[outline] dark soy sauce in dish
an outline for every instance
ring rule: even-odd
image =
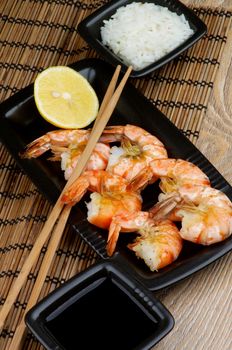
[[[133,300],[112,281],[104,278],[98,286],[88,290],[88,292],[80,297],[67,307],[64,306],[59,312],[46,322],[46,327],[51,334],[57,339],[61,346],[68,350],[83,349],[120,350],[118,349],[129,350],[135,348],[158,330],[158,325],[151,314],[149,317]]]

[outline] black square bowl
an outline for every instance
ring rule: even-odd
[[[26,315],[26,324],[34,335],[48,350],[99,349],[104,350],[108,349],[115,350],[121,349],[126,350],[141,350],[150,349],[168,333],[174,327],[174,321],[172,316],[169,312],[142,284],[125,273],[116,263],[103,261],[92,266],[74,277],[50,294],[33,307]]]
[[[84,39],[91,46],[107,61],[114,66],[121,65],[122,67],[122,71],[125,72],[127,67],[123,61],[118,57],[107,47],[102,43],[100,29],[103,25],[103,21],[109,19],[116,11],[120,7],[125,6],[133,2],[141,2],[141,0],[114,0],[103,6],[79,23],[78,28],[79,33]],[[176,48],[155,62],[140,70],[133,70],[130,76],[135,78],[144,76],[159,68],[178,56],[195,43],[206,33],[207,29],[206,25],[202,22],[194,12],[177,0],[145,0],[147,2],[166,7],[171,11],[179,15],[184,15],[190,26],[193,31],[193,35]]]

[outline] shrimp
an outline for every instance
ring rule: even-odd
[[[154,179],[160,179],[159,187],[163,192],[158,195],[159,202],[150,210],[154,213],[159,211],[159,217],[162,217],[163,210],[167,211],[171,206],[171,200],[175,203],[179,202],[181,199],[178,191],[182,186],[187,185],[191,188],[193,186],[210,186],[210,180],[202,170],[198,167],[192,163],[181,159],[174,159],[168,158],[166,159],[156,159],[151,161],[148,166],[141,171],[130,183],[131,189],[137,190],[141,190],[145,188],[148,184],[152,184],[154,181]],[[161,210],[160,206],[163,206],[162,210]]]
[[[89,138],[90,134],[90,130],[78,129],[73,130],[71,129],[62,129],[51,131],[36,139],[27,145],[24,151],[19,154],[23,158],[36,158],[49,150],[54,146],[58,147],[68,147],[71,145],[77,145],[86,144]]]
[[[158,203],[152,207],[149,211],[154,214],[158,213],[160,217],[166,217],[166,213],[169,214],[169,210],[172,199],[174,204],[173,210],[176,204],[182,200],[180,193],[183,186],[185,187],[185,191],[189,188],[190,191],[198,186],[202,187],[211,187],[210,181],[206,174],[198,167],[192,163],[185,160],[179,159],[173,159],[169,158],[165,159],[155,160],[150,163],[150,166],[147,172],[151,172],[160,178],[160,182],[159,186],[162,191],[158,197]],[[142,180],[136,179],[137,184],[143,181]],[[148,179],[148,174],[146,174],[146,175]]]
[[[96,169],[101,170],[107,169],[107,171],[121,176],[131,182],[141,171],[145,169],[151,160],[159,158],[167,158],[167,152],[162,142],[142,128],[129,124],[125,126],[113,126],[105,128],[99,140],[99,142],[92,154],[87,166],[88,171]],[[75,165],[85,146],[88,141],[92,129],[85,130],[81,129],[71,130],[62,130],[50,131],[27,145],[25,150],[20,153],[21,158],[36,158],[50,150],[53,152],[53,156],[48,159],[53,160],[62,160],[61,166],[65,173],[65,179],[69,178]],[[109,144],[117,141],[121,142],[121,147],[114,146],[110,149]],[[158,178],[154,176],[150,180],[151,184]]]
[[[180,234],[183,239],[196,243],[204,245],[210,245],[224,240],[232,234],[232,204],[228,197],[222,192],[211,187],[197,186],[193,186],[190,190],[189,186],[183,186],[179,192],[183,202],[177,204],[176,208],[167,216],[172,220],[181,221],[181,225]]]
[[[65,192],[61,197],[61,201],[66,204],[73,205],[79,202],[84,195],[88,190],[91,192],[96,192],[102,194],[112,195],[117,194],[123,194],[127,191],[128,183],[126,179],[124,179],[117,175],[111,174],[106,171],[102,170],[93,170],[89,171],[85,171]]]
[[[211,187],[208,177],[196,166],[189,162],[181,160],[169,159],[167,160],[160,160],[151,162],[151,167],[155,174],[161,176],[161,182],[160,187],[164,193],[159,195],[159,202],[154,207],[150,209],[150,215],[156,215],[157,210],[159,217],[167,218],[176,221],[181,221],[180,235],[186,240],[204,245],[208,245],[222,241],[229,237],[232,232],[232,204],[228,197],[222,192]],[[170,203],[174,197],[178,198],[175,204],[171,209]],[[170,207],[170,211],[166,208]]]
[[[137,232],[139,235],[134,242],[128,245],[128,248],[135,252],[137,257],[143,259],[145,263],[150,269],[152,271],[158,270],[170,264],[178,258],[183,246],[183,241],[175,224],[169,220],[161,220],[157,221],[153,219],[149,212],[144,212],[140,211],[126,216],[117,216],[113,218],[110,227],[107,245],[107,252],[110,257],[113,254],[118,238],[120,232]]]
[[[106,170],[111,173],[119,175],[125,178],[130,182],[143,170],[147,167],[152,160],[159,158],[167,158],[167,152],[162,142],[157,138],[138,126],[128,124],[124,126],[113,126],[105,128],[103,135],[104,139],[110,142],[117,141],[121,141],[121,147],[113,146],[111,149],[111,153]],[[107,139],[107,135],[109,135],[109,139]],[[156,177],[152,180],[155,181]]]
[[[69,179],[85,147],[89,138],[90,130],[56,130],[48,133],[35,140],[26,147],[25,151],[20,154],[22,158],[36,158],[46,152],[50,150],[52,151],[53,155],[48,159],[52,161],[61,161],[61,168],[64,172],[64,176],[67,181]],[[100,142],[98,142],[95,147],[91,155],[86,167],[87,170],[103,170],[106,168],[110,154],[110,148],[108,144]]]
[[[117,215],[125,215],[132,212],[136,212],[141,210],[142,202],[142,198],[139,193],[132,191],[128,191],[127,188],[128,184],[126,180],[117,175],[110,174],[105,171],[85,171],[71,186],[63,195],[61,199],[62,202],[73,205],[81,200],[81,199],[88,190],[94,193],[90,194],[91,201],[85,205],[87,205],[88,212],[87,213],[87,220],[96,226],[104,229],[108,229],[111,223],[112,218]]]
[[[66,180],[68,180],[76,166],[84,149],[85,145],[81,145],[77,147],[73,147],[72,144],[70,147],[63,151],[59,153],[59,150],[52,148],[52,150],[55,155],[55,159],[61,160],[61,168],[64,172],[64,176]],[[88,161],[86,166],[86,170],[104,170],[107,166],[108,161],[110,154],[110,147],[103,143],[97,143]],[[50,160],[54,160],[51,157]]]
[[[192,163],[188,161],[180,159],[173,159],[170,158],[166,159],[161,159],[155,160],[150,163],[150,167],[154,175],[160,178],[160,189],[165,193],[166,197],[178,192],[181,187],[185,185],[193,186],[210,186],[210,181],[206,174],[198,167]],[[162,198],[165,196],[161,196]]]
[[[87,216],[87,220],[92,224],[100,228],[105,229],[109,229],[113,217],[118,216],[116,215],[124,216],[129,213],[133,213],[141,210],[142,204],[142,200],[140,195],[134,192],[130,192],[126,191],[127,192],[107,194],[106,193],[102,194],[95,192],[90,195],[91,201],[86,204],[88,209]]]

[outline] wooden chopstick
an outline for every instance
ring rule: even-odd
[[[56,250],[58,246],[62,236],[67,220],[69,216],[71,207],[69,206],[64,206],[63,210],[60,216],[59,220],[53,233],[50,239],[48,247],[42,263],[32,291],[25,310],[24,311],[24,316],[28,312],[38,299],[43,285],[47,274],[51,264]],[[18,350],[22,348],[26,333],[26,325],[23,317],[20,323],[17,327],[12,340],[10,344],[9,350]]]
[[[114,106],[115,107],[118,100],[121,94],[123,88],[129,76],[130,72],[127,71],[117,89],[114,94],[114,92],[121,68],[121,66],[117,66],[117,67],[112,78],[104,97],[99,110],[98,115],[95,122],[90,135],[89,141],[86,146],[78,162],[78,167],[75,168],[69,180],[63,190],[59,198],[61,198],[62,195],[66,190],[80,175],[82,171],[86,165],[89,158],[95,146],[95,145],[99,138],[113,111],[109,114],[105,111],[105,107],[107,106],[111,99],[115,99],[114,95],[120,87],[120,84],[123,83],[123,85],[120,93]],[[125,78],[125,83],[123,82]],[[91,138],[91,143],[90,141]]]
[[[62,237],[63,231],[70,213],[71,206],[64,206],[55,229],[49,242],[49,244],[34,285],[32,292],[28,301],[27,306],[24,312],[25,315],[34,304],[35,304],[39,297],[42,287],[51,264],[56,250]],[[102,102],[95,122],[91,133],[90,138],[94,131],[94,129],[98,128],[100,118],[103,118],[103,113],[106,106],[109,102],[114,92],[120,71],[121,67],[117,66]],[[26,326],[23,318],[20,323],[17,327],[10,346],[9,350],[17,350],[21,348],[23,344],[24,338],[26,334]],[[73,182],[77,178],[75,173],[75,178],[72,177],[71,181]],[[69,186],[70,182],[68,182],[65,189]],[[82,157],[85,155],[83,153]],[[65,191],[63,189],[62,193]]]
[[[129,67],[110,100],[107,96],[109,100],[104,110],[98,114],[97,126],[94,127],[89,140],[75,170],[63,190],[53,208],[45,224],[32,249],[28,257],[24,263],[20,273],[12,287],[4,304],[0,313],[0,330],[3,326],[6,318],[12,306],[16,299],[19,292],[39,254],[44,244],[48,238],[51,230],[56,222],[59,215],[65,205],[61,202],[61,197],[68,187],[78,178],[85,167],[94,147],[110,117],[118,101],[132,69],[133,68]],[[117,78],[115,79],[119,73],[116,69],[113,79],[114,80],[112,84],[116,84]],[[69,207],[66,211],[71,210]]]

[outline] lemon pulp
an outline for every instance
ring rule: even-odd
[[[62,128],[82,128],[88,125],[96,118],[99,106],[99,102],[96,93],[88,81],[82,75],[71,68],[64,66],[54,66],[46,69],[36,77],[34,85],[34,94],[35,102],[39,112],[44,119],[56,126]]]

